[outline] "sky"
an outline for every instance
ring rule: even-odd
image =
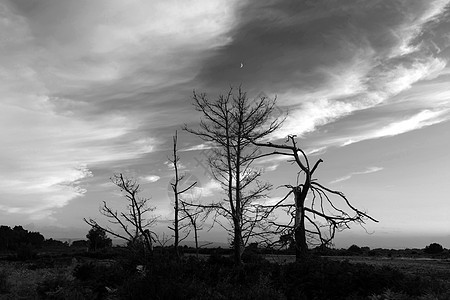
[[[184,124],[195,127],[201,117],[192,106],[192,91],[204,92],[212,99],[241,84],[251,100],[260,96],[277,97],[277,110],[290,112],[282,128],[272,136],[273,142],[283,142],[288,134],[297,135],[299,145],[309,153],[312,160],[324,159],[315,175],[321,183],[343,192],[353,204],[377,219],[379,223],[368,222],[364,228],[356,225],[336,236],[336,247],[347,247],[352,244],[377,248],[422,248],[434,241],[450,248],[450,76],[450,0],[390,0],[292,1],[284,0],[240,1],[198,0],[186,1],[164,0],[0,0],[0,218],[2,224],[13,226],[19,224],[30,230],[38,230],[48,237],[84,237],[89,228],[81,219],[91,217],[106,225],[98,210],[103,200],[120,209],[125,201],[109,179],[114,173],[121,172],[140,180],[143,196],[150,197],[160,221],[157,230],[170,234],[171,198],[167,188],[174,173],[168,161],[172,146],[172,136],[178,131],[182,171],[199,182],[202,202],[220,196],[220,187],[212,180],[204,166],[207,151],[202,141],[181,129]],[[265,170],[264,178],[276,185],[296,183],[296,169],[280,158],[257,162]],[[226,235],[219,227],[201,234],[201,239],[226,242]],[[274,189],[269,196],[274,199],[283,196],[286,190]]]

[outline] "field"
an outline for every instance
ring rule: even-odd
[[[150,266],[144,267],[144,272],[136,271],[135,264],[114,255],[108,258],[83,256],[78,253],[65,254],[60,253],[54,257],[49,256],[25,261],[0,260],[0,299],[153,299],[146,297],[151,293],[161,293],[156,299],[181,299],[185,298],[200,299],[251,299],[257,293],[259,299],[423,299],[448,299],[446,290],[450,285],[450,260],[445,258],[423,258],[352,256],[329,256],[298,264],[293,264],[295,257],[291,255],[264,255],[264,261],[246,263],[243,270],[237,270],[230,266],[226,257],[202,255],[200,261],[188,254],[181,265],[172,259],[165,257],[157,262],[150,276]],[[178,278],[173,283],[168,279]]]
[[[450,281],[450,259],[417,258],[403,257],[380,257],[358,256],[323,256],[330,260],[339,261],[346,261],[355,264],[365,264],[380,267],[391,267],[409,275],[426,276]],[[268,261],[281,264],[291,263],[295,262],[295,256],[291,255],[266,255],[265,257]]]

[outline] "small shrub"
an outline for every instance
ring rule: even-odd
[[[441,245],[437,243],[433,243],[425,247],[424,252],[428,254],[437,254],[443,252],[444,249],[443,249],[442,245]]]
[[[37,256],[37,254],[31,245],[21,245],[16,251],[16,258],[21,261],[35,259]]]
[[[350,255],[358,255],[363,253],[363,251],[360,247],[356,245],[353,245],[349,247],[347,251]]]
[[[233,260],[228,256],[224,256],[220,254],[213,252],[209,257],[207,261],[209,264],[216,265],[225,265],[229,266],[233,265]]]
[[[4,270],[0,270],[0,294],[1,294],[9,292],[10,288],[10,283],[9,285],[8,277],[9,277],[6,271]]]
[[[41,299],[65,299],[62,295],[64,291],[64,288],[68,286],[70,284],[69,283],[66,277],[60,275],[60,276],[45,279],[44,281],[40,282],[36,289],[36,291],[38,295]]]
[[[243,254],[242,257],[243,262],[245,263],[249,263],[254,264],[263,263],[265,260],[264,256],[257,250],[251,249],[246,249]]]
[[[94,264],[90,262],[91,263],[85,263],[78,265],[74,268],[73,275],[76,279],[83,281],[86,281],[92,279],[95,274],[94,275],[95,268]]]

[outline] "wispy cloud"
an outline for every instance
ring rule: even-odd
[[[210,180],[206,184],[200,185],[202,186],[198,188],[202,191],[201,192],[202,197],[206,197],[217,196],[222,190],[220,183],[215,180]]]
[[[390,137],[429,126],[446,121],[450,119],[449,109],[444,109],[436,111],[424,110],[410,117],[403,120],[391,123],[379,129],[367,132],[363,135],[360,135],[348,137],[345,140],[341,139],[341,145],[346,146],[358,142],[370,139],[373,139],[385,137]]]
[[[186,5],[173,1],[94,2],[80,1],[75,7],[68,2],[58,2],[43,0],[30,4],[20,1],[8,1],[0,3],[0,13],[4,21],[0,25],[0,32],[9,32],[0,49],[0,78],[2,82],[0,89],[0,119],[2,144],[8,146],[0,148],[0,162],[8,171],[1,176],[2,211],[45,217],[86,192],[81,182],[93,173],[89,170],[98,165],[109,168],[118,162],[138,159],[154,151],[161,141],[155,138],[157,127],[172,125],[173,115],[169,118],[170,112],[177,114],[190,104],[184,101],[188,89],[182,85],[195,77],[196,71],[207,50],[227,43],[227,34],[234,16],[232,0],[225,5],[216,1],[194,1]],[[177,90],[170,87],[181,85]]]
[[[213,146],[208,143],[201,143],[203,144],[194,145],[194,146],[178,150],[181,152],[196,151],[198,151],[207,150],[213,148],[211,147]]]
[[[268,166],[264,168],[264,170],[269,172],[274,171],[279,167],[279,164],[275,164]]]
[[[367,120],[359,119],[359,112],[385,105],[392,105],[394,97],[409,90],[419,82],[434,79],[445,73],[448,57],[439,54],[449,47],[450,41],[435,35],[438,30],[445,32],[449,1],[416,2],[407,6],[402,1],[393,1],[385,5],[379,5],[350,1],[338,6],[329,4],[325,1],[317,1],[313,3],[293,5],[286,1],[249,3],[243,6],[240,13],[244,17],[238,20],[232,40],[218,51],[208,62],[208,67],[202,70],[200,77],[208,86],[245,82],[256,96],[262,89],[267,95],[278,95],[278,103],[281,108],[289,108],[290,114],[282,128],[273,135],[273,139],[283,139],[289,134],[311,138],[316,134],[325,136],[321,130],[326,126],[342,126],[340,121],[346,118],[363,125]],[[245,67],[238,71],[230,61],[245,61]],[[424,98],[420,101],[429,109],[429,100]],[[440,84],[439,90],[446,90],[446,84]],[[436,44],[440,50],[436,52]]]
[[[154,182],[158,182],[156,181],[160,180],[160,176],[154,175],[147,175],[149,176],[139,177],[143,180],[147,182],[153,183]]]
[[[384,169],[385,168],[379,167],[370,167],[363,171],[355,172],[353,172],[347,175],[334,180],[330,182],[330,184],[334,184],[340,182],[348,180],[354,176],[358,175],[362,175],[367,174],[378,172]]]

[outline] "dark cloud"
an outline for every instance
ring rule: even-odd
[[[297,88],[312,91],[323,88],[327,85],[330,79],[327,69],[351,62],[357,55],[368,56],[374,53],[381,58],[389,56],[401,45],[403,36],[399,35],[403,29],[414,24],[426,10],[429,3],[422,1],[285,1],[265,1],[251,2],[240,11],[236,27],[231,36],[232,43],[216,50],[215,54],[204,63],[204,67],[198,78],[208,87],[215,87],[243,83],[251,89],[264,89],[279,93],[287,89]],[[244,67],[240,69],[240,62],[244,62]]]

